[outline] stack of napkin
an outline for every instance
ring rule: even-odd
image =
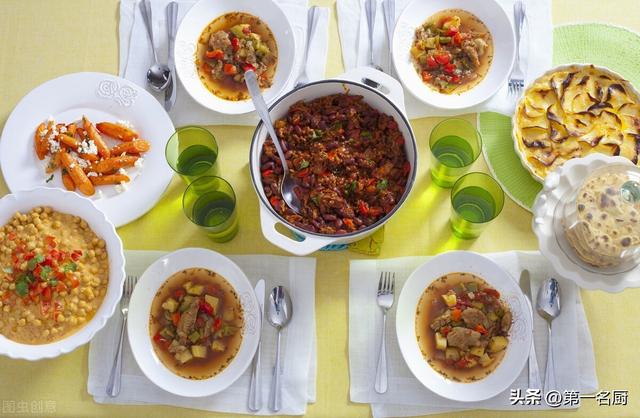
[[[146,73],[153,61],[151,46],[139,7],[140,0],[120,0],[119,46],[119,75],[138,84],[163,101],[164,93],[155,93],[146,85]],[[243,125],[255,125],[259,119],[255,112],[245,115],[224,115],[205,108],[192,99],[180,83],[175,104],[169,114],[176,126],[189,124],[204,125],[224,124]],[[307,0],[274,0],[282,9],[292,25],[296,42],[296,60],[292,69],[283,69],[293,74],[283,92],[284,94],[292,88],[300,71],[307,30]],[[311,47],[307,62],[308,75],[312,82],[324,78],[328,45],[328,29],[329,9],[320,7],[315,32],[311,42]],[[166,6],[171,0],[155,0],[151,1],[154,39],[160,62],[167,62],[167,30],[165,10]],[[179,8],[178,25],[196,0],[178,0]]]
[[[525,410],[548,408],[543,400],[539,406],[511,405],[509,390],[485,401],[466,403],[448,400],[428,390],[414,377],[404,361],[396,338],[395,317],[395,307],[390,311],[386,329],[389,372],[389,388],[386,394],[375,393],[374,385],[381,334],[382,314],[376,300],[378,281],[381,271],[395,272],[398,293],[413,270],[427,261],[430,257],[406,257],[396,259],[352,261],[350,266],[349,321],[350,398],[354,402],[371,404],[374,418],[385,417],[414,416],[469,409]],[[565,390],[579,391],[583,394],[595,392],[598,387],[592,342],[578,287],[572,281],[560,280],[562,313],[553,323],[553,347],[557,386],[561,393]],[[519,280],[522,270],[529,270],[534,302],[540,282],[554,275],[546,260],[539,252],[511,252],[484,254],[510,273],[514,280]],[[541,375],[544,379],[548,339],[546,322],[534,312],[534,341]],[[509,389],[519,389],[525,395],[528,384],[528,370],[527,365]],[[562,404],[560,408],[577,407]]]
[[[285,286],[290,293],[294,313],[290,322],[282,333],[282,358],[283,362],[282,387],[282,408],[279,414],[294,415],[304,415],[308,403],[314,403],[316,398],[316,369],[317,365],[315,321],[315,259],[309,258],[257,255],[229,256],[242,270],[254,286],[260,278],[265,279],[266,295],[277,285]],[[251,367],[232,385],[222,392],[209,397],[197,398],[182,397],[165,392],[146,378],[135,362],[127,340],[123,345],[122,385],[120,395],[112,399],[106,395],[106,388],[114,357],[121,324],[121,316],[118,311],[90,343],[88,391],[97,403],[124,404],[160,404],[220,412],[252,414],[247,407]],[[263,415],[272,414],[267,405],[275,358],[276,330],[266,322],[263,327],[262,346],[262,366],[261,371],[263,408],[256,414]],[[127,274],[140,277],[146,268],[166,253],[153,251],[125,251]],[[265,296],[265,305],[269,301]]]
[[[551,0],[524,0],[527,18],[522,35],[521,56],[521,64],[526,71],[525,85],[551,67],[552,57],[553,28],[551,18]],[[346,70],[369,64],[369,53],[368,28],[364,5],[364,0],[337,0],[337,13],[344,65]],[[387,40],[385,23],[382,5],[382,0],[376,0],[378,4],[374,28],[374,60],[386,73],[391,74],[390,50]],[[484,103],[469,109],[465,109],[464,113],[472,113],[490,111],[511,115],[515,107],[515,98],[508,94],[507,84],[491,99]],[[446,116],[458,114],[461,111],[438,109],[427,105],[417,100],[410,92],[405,90],[405,102],[409,119],[430,116]],[[497,0],[506,12],[513,23],[513,5],[516,0]],[[395,16],[397,21],[403,10],[412,0],[395,0]]]

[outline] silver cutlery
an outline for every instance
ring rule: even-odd
[[[318,13],[317,15],[318,7],[314,6],[309,8],[307,18],[307,34],[306,43],[304,48],[301,72],[294,87],[296,89],[301,87],[306,84],[308,84],[310,80],[307,71],[307,63],[309,51],[312,39],[315,32],[315,28],[317,21]]]
[[[385,393],[388,388],[388,369],[386,355],[386,327],[387,313],[394,303],[395,277],[395,273],[385,272],[381,272],[377,293],[377,302],[383,313],[382,334],[380,346],[378,363],[376,373],[374,387],[377,393]]]
[[[169,78],[169,84],[165,92],[165,101],[164,105],[166,112],[170,111],[174,104],[176,99],[177,89],[178,83],[174,59],[174,47],[177,28],[177,19],[179,6],[177,2],[170,2],[165,9],[166,13],[168,40],[168,56]]]
[[[170,70],[168,66],[159,63],[153,37],[152,14],[150,0],[143,0],[140,4],[140,9],[151,44],[154,60],[154,64],[148,69],[146,77],[148,83],[153,90],[160,92],[167,88],[170,81]]]
[[[258,84],[256,73],[251,70],[244,73],[245,81],[258,115],[262,121],[271,137],[281,162],[283,169],[283,177],[280,186],[281,193],[286,204],[296,213],[300,213],[302,205],[294,189],[299,185],[289,171],[284,152],[273,127],[268,108],[265,102]]]
[[[509,78],[508,87],[509,93],[516,96],[519,96],[524,87],[524,81],[525,75],[521,65],[520,57],[521,33],[526,15],[526,11],[525,6],[522,0],[517,0],[514,4],[514,20],[516,40],[516,54],[514,68]]]
[[[292,303],[287,291],[283,286],[277,286],[271,291],[269,299],[268,321],[277,331],[276,357],[273,375],[269,405],[270,409],[274,412],[278,412],[281,408],[281,353],[281,331],[287,325],[291,318],[292,314]]]
[[[365,8],[368,26],[369,43],[370,59],[370,66],[378,70],[383,71],[380,67],[375,64],[374,57],[374,34],[376,11],[376,7],[377,5],[376,0],[365,0]]]
[[[121,386],[122,358],[123,341],[127,325],[128,307],[131,295],[137,281],[138,277],[129,275],[127,276],[124,284],[123,293],[120,303],[120,307],[123,319],[116,351],[106,390],[107,394],[111,397],[115,397],[119,394]]]
[[[538,390],[542,388],[534,341],[532,338],[528,360],[528,388]],[[530,274],[528,270],[523,270],[520,277],[520,286],[527,299],[527,302],[530,316],[533,324],[533,314],[531,290]]]
[[[384,0],[382,1],[387,36],[388,46],[388,50],[389,74],[393,74],[394,67],[392,57],[392,44],[393,34],[395,26],[395,0]]]
[[[262,331],[264,320],[265,279],[260,279],[255,286],[254,291],[258,301],[258,306],[260,313],[260,323],[259,327],[260,331],[260,337],[256,353],[254,359],[249,392],[248,408],[254,412],[258,411],[262,408],[261,383],[261,351]]]
[[[547,393],[552,390],[557,390],[555,371],[555,366],[553,357],[552,342],[552,321],[559,316],[561,311],[560,298],[560,290],[559,285],[556,279],[552,278],[545,280],[541,285],[537,297],[537,313],[547,321],[548,331],[548,352],[546,369],[544,387],[544,391]]]

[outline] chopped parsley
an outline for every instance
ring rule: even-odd
[[[52,270],[50,266],[42,266],[41,269],[40,273],[40,277],[42,281],[48,281],[53,271]]]
[[[23,297],[27,295],[28,291],[28,283],[25,281],[18,281],[16,284],[15,289],[16,293],[21,297]]]
[[[54,174],[51,174],[46,180],[45,182],[48,183],[52,181],[54,177]]]
[[[320,201],[318,196],[311,196],[310,200],[311,199],[318,207],[320,202]]]
[[[68,262],[70,263],[66,263],[62,266],[63,268],[63,272],[75,272],[77,269],[77,264],[72,262]]]
[[[38,254],[35,256],[27,262],[27,268],[29,271],[33,271],[39,263],[44,262],[45,258],[42,254]]]
[[[302,160],[299,165],[299,169],[303,169],[309,167],[310,164],[309,161],[305,160]]]
[[[361,133],[361,137],[364,138],[371,139],[372,137],[372,135],[370,131],[362,131]]]
[[[352,194],[355,190],[357,185],[357,183],[354,179],[345,189],[345,193],[348,195]]]
[[[388,182],[386,179],[382,179],[378,181],[376,186],[377,190],[381,191],[386,189],[388,186]]]

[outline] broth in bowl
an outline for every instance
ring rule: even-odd
[[[176,375],[189,379],[208,379],[218,374],[228,366],[238,353],[242,342],[244,325],[244,313],[237,292],[223,276],[204,268],[191,268],[177,272],[167,279],[155,295],[151,307],[149,327],[154,350],[164,365]]]
[[[500,297],[500,293],[481,278],[470,273],[459,272],[448,274],[439,278],[430,284],[421,297],[417,307],[415,324],[418,343],[424,358],[434,370],[449,379],[464,383],[481,380],[496,369],[503,357],[509,342],[509,332],[512,322],[512,314],[508,306]]]

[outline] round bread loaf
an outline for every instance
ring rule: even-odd
[[[588,180],[581,186],[576,199],[577,219],[571,224],[565,224],[566,239],[571,245],[582,260],[597,267],[609,267],[621,264],[625,259],[625,255],[640,245],[640,200],[630,199],[630,193],[625,191],[629,184],[629,176],[625,173],[604,173]]]

